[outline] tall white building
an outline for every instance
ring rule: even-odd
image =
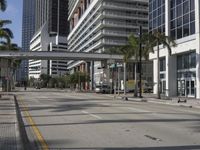
[[[160,45],[160,69],[160,80],[161,90],[169,96],[179,96],[200,98],[200,32],[199,34],[200,28],[199,22],[200,12],[200,0],[149,0],[149,31],[151,32],[156,31],[165,32],[166,35],[171,37],[175,39],[178,47],[172,48],[172,55],[169,57],[168,50]],[[154,63],[154,80],[155,84],[154,89],[154,93],[157,93],[157,73],[158,69],[157,67],[156,50],[154,54],[150,54],[150,59],[152,59]]]
[[[148,31],[148,0],[69,0],[69,15],[68,19],[70,23],[70,33],[68,37],[68,50],[75,52],[89,52],[100,53],[112,47],[121,46],[127,44],[127,37],[132,33],[138,35],[139,31],[139,26],[141,25],[144,31]],[[90,73],[93,75],[94,73],[94,79],[96,83],[100,82],[103,79],[107,80],[107,76],[104,70],[99,68],[106,66],[101,62],[94,62],[94,70],[91,69]],[[90,62],[86,62],[79,60],[81,61],[70,61],[68,64],[68,69],[75,70],[89,70],[90,66],[92,66]]]

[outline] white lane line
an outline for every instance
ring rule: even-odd
[[[151,111],[149,111],[137,108],[128,107],[126,108],[127,107],[123,108],[126,109],[133,110],[133,111],[147,113],[151,113]]]
[[[91,116],[97,119],[102,119],[102,117],[92,114],[86,111],[82,111],[82,113],[87,114],[90,116]]]

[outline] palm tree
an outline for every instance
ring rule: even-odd
[[[134,77],[135,75],[135,83],[134,96],[137,97],[137,90],[138,92],[137,88],[138,90],[137,84],[138,86],[137,81],[137,65],[139,60],[140,54],[140,40],[137,36],[136,38],[133,34],[131,34],[128,39],[128,47],[127,47],[132,54],[135,58],[135,63],[134,67],[135,66],[134,70],[135,74]]]
[[[157,98],[159,99],[161,98],[160,93],[160,73],[159,68],[160,70],[159,52],[159,45],[164,45],[162,46],[167,47],[168,51],[168,54],[171,55],[171,47],[175,47],[176,45],[176,43],[171,37],[167,36],[163,33],[157,32],[152,32],[154,33],[144,34],[143,38],[145,46],[144,51],[149,52],[149,51],[154,52],[154,49],[157,45],[157,70],[158,68],[157,75]]]
[[[7,7],[7,1],[5,0],[0,0],[0,9],[1,11],[5,11]]]
[[[20,49],[17,44],[13,43],[10,43],[10,40],[6,41],[8,42],[2,41],[0,43],[0,51],[8,51],[10,50],[15,51],[19,51]],[[12,75],[11,73],[12,79],[12,83],[10,84],[14,85],[14,77],[17,67],[20,65],[21,61],[22,60],[8,59],[7,58],[7,62],[9,66],[7,67],[12,69]],[[8,70],[7,71],[8,73]]]
[[[140,41],[139,37],[134,36],[136,35],[131,34],[128,38],[128,44],[122,47],[121,50],[121,51],[124,56],[124,63],[125,61],[127,65],[127,63],[130,59],[130,58],[134,56],[135,60],[134,70],[135,74],[134,77],[135,75],[135,85],[134,96],[137,97],[138,86],[137,88],[138,84],[137,83],[137,63],[139,62],[140,54]],[[142,53],[142,57],[145,57],[143,58],[148,59],[148,56],[149,52],[143,50]],[[126,81],[125,79],[124,81]]]
[[[8,28],[3,27],[8,24],[9,24],[13,23],[9,20],[0,20],[0,38],[4,39],[8,42],[6,43],[11,43],[11,39],[13,38],[13,34],[11,30]]]
[[[109,49],[106,49],[104,53],[109,54],[116,54],[123,55],[124,71],[124,96],[126,96],[126,72],[127,64],[132,56],[133,56],[132,51],[130,51],[130,47],[129,45],[125,45],[123,46],[113,47]]]

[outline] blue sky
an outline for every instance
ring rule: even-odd
[[[22,1],[24,0],[7,0],[7,8],[5,12],[0,12],[0,19],[7,19],[12,21],[12,24],[7,26],[8,27],[11,29],[14,35],[14,38],[12,42],[15,43],[16,43],[20,46],[21,46],[21,42],[22,26],[22,15],[23,7],[23,3]]]

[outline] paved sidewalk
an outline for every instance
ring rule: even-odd
[[[19,137],[20,137],[19,134],[17,122],[16,110],[15,106],[14,97],[12,96],[2,96],[2,98],[0,98],[0,150],[16,150],[21,149],[20,147],[19,140],[20,142]]]
[[[165,97],[160,98],[162,99],[158,99],[157,100],[156,95],[152,94],[146,94],[146,93],[142,95],[144,97],[142,98],[134,98],[132,93],[129,93],[126,95],[129,101],[143,102],[147,102],[163,104],[169,105],[180,106],[194,108],[199,108],[200,110],[200,100],[198,99],[186,98],[182,97],[181,99],[180,97],[181,102],[179,102],[178,103],[179,99],[178,97],[174,97],[170,99],[169,99]],[[116,97],[119,99],[121,99],[125,96],[122,94]],[[113,97],[115,96],[110,94],[106,96]],[[185,98],[186,100],[188,101],[184,102]]]

